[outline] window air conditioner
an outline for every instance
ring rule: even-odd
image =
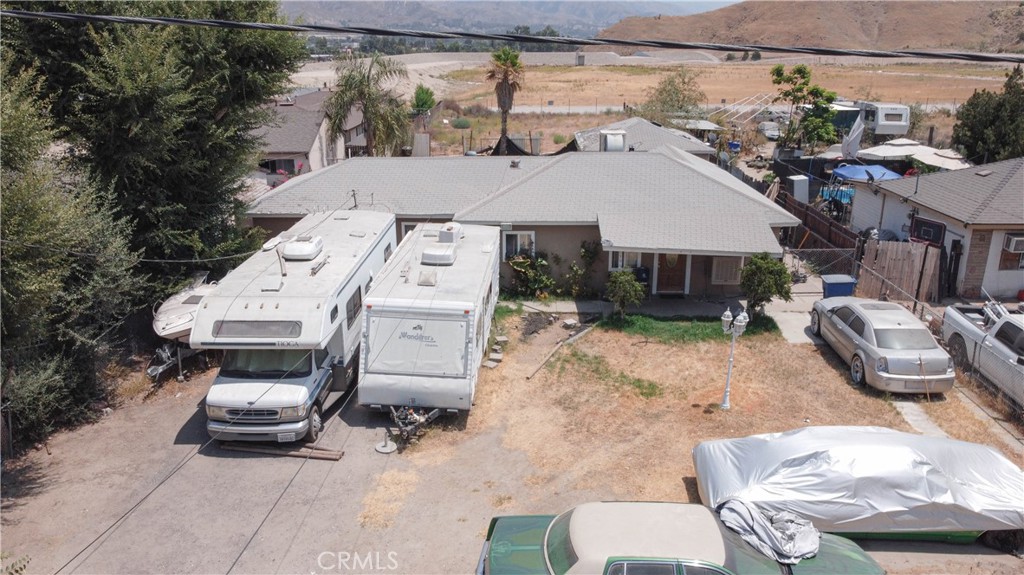
[[[1008,234],[1005,236],[1003,250],[1013,253],[1024,253],[1024,236],[1010,235]]]

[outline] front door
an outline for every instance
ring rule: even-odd
[[[678,254],[658,254],[658,276],[657,287],[658,293],[683,293],[685,288],[686,267],[686,256]]]

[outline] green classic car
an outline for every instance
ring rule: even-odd
[[[524,574],[562,575],[573,574],[608,575],[883,575],[885,571],[853,542],[835,535],[822,534],[818,555],[794,565],[781,564],[759,552],[723,524],[710,508],[694,504],[655,502],[595,502],[580,505],[557,516],[506,516],[492,518],[476,573],[495,575]]]

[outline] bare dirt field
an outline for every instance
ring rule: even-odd
[[[586,66],[575,66],[575,53],[523,53],[527,76],[522,90],[517,94],[509,123],[510,134],[540,135],[541,148],[535,153],[550,153],[560,148],[577,131],[625,119],[624,105],[634,106],[644,101],[649,91],[681,64],[697,71],[708,111],[760,95],[777,93],[778,87],[772,85],[769,72],[772,65],[804,63],[812,66],[813,81],[845,98],[920,104],[931,113],[912,137],[924,141],[933,127],[934,146],[949,146],[954,118],[950,112],[978,90],[1001,91],[1009,65],[927,61],[775,55],[768,54],[759,62],[725,62],[721,53],[661,50],[646,56],[621,56],[612,53],[588,52],[583,55]],[[470,107],[497,109],[492,86],[484,81],[484,68],[490,55],[484,53],[460,53],[452,54],[412,54],[395,57],[406,64],[410,76],[397,84],[395,90],[409,98],[419,83],[433,90],[439,99],[453,102],[463,109]],[[458,154],[492,145],[500,132],[497,116],[489,119],[472,115],[473,129],[459,131],[439,123],[436,117],[430,129],[434,155]],[[298,86],[329,86],[334,75],[331,62],[309,63],[292,80]],[[459,114],[450,114],[443,119],[452,119]]]

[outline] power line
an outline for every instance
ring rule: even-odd
[[[257,252],[255,251],[237,254],[210,258],[176,259],[162,259],[140,258],[136,261],[139,263],[203,263],[248,257]],[[7,244],[62,253],[78,257],[82,257],[99,258],[104,256],[100,254],[85,252],[80,252],[64,248],[60,248],[16,241],[12,240],[0,239],[0,244]]]
[[[208,19],[192,19],[161,17],[138,17],[11,10],[0,10],[0,15],[23,19],[44,19],[71,22],[146,25],[165,25],[290,32],[312,32],[448,40],[464,39],[477,40],[491,40],[521,43],[587,46],[615,46],[672,49],[689,49],[732,52],[751,51],[879,58],[901,58],[948,59],[978,62],[999,62],[1024,63],[1024,55],[1006,54],[989,54],[953,51],[941,51],[901,50],[897,51],[747,44],[743,45],[657,40],[634,40],[607,38],[582,38],[535,36],[519,34],[489,34],[453,31],[444,32],[363,27],[312,25],[293,25]]]

